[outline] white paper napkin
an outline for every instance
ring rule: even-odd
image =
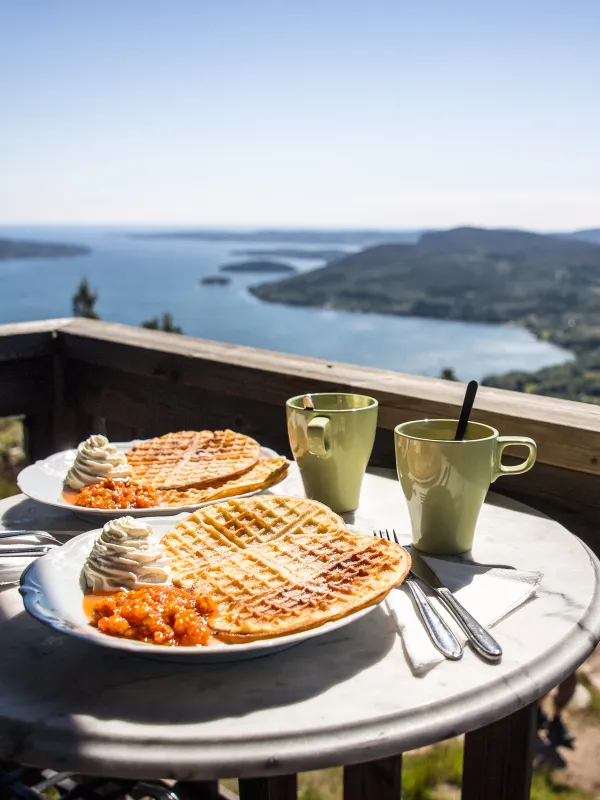
[[[543,576],[541,572],[530,572],[507,568],[464,563],[431,556],[424,558],[442,582],[484,627],[489,628],[527,601],[535,592]],[[386,601],[389,610],[395,619],[401,634],[410,665],[415,674],[423,674],[446,659],[433,645],[417,611],[408,587],[403,586],[390,592]],[[432,604],[452,629],[461,643],[466,643],[466,637],[452,617],[424,585],[420,583]]]

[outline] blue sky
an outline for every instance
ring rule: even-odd
[[[504,0],[500,2],[449,0],[307,0],[303,2],[252,0],[102,0],[6,0],[0,5],[0,223],[247,224],[414,227],[472,224],[553,229],[600,226],[600,47],[600,4],[595,0]]]

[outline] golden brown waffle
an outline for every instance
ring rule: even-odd
[[[253,498],[234,500],[202,508],[178,524],[162,541],[172,566],[174,582],[211,597],[217,608],[209,623],[219,638],[232,642],[285,635],[314,627],[346,615],[383,598],[391,588],[402,582],[410,567],[410,557],[400,545],[348,531],[341,518],[319,503],[294,497],[261,495]]]
[[[200,488],[224,478],[231,478],[248,470],[257,463],[260,456],[260,445],[252,438],[229,430],[221,431],[183,431],[168,434],[141,443],[126,454],[132,469],[132,481],[165,489]]]
[[[242,608],[252,599],[268,593],[282,591],[293,581],[293,576],[254,552],[253,548],[235,550],[225,559],[207,566],[193,585],[195,593],[208,596],[217,606],[227,608],[231,605]]]
[[[195,505],[215,500],[265,489],[278,483],[286,477],[289,467],[289,462],[283,457],[261,459],[245,473],[233,478],[225,478],[201,489],[192,488],[179,490],[175,489],[164,490],[160,494],[160,504],[173,507]]]
[[[190,588],[201,572],[206,567],[230,556],[235,548],[229,538],[215,529],[203,530],[193,520],[197,512],[191,516],[179,523],[161,540],[172,569],[172,577],[174,585]]]
[[[233,557],[219,564],[221,574],[228,573],[228,584],[217,584],[211,595],[218,609],[209,620],[212,629],[223,641],[238,642],[287,635],[309,629],[345,616],[362,608],[380,601],[395,586],[402,582],[410,567],[410,557],[404,549],[394,543],[353,533],[356,543],[355,551],[346,553],[341,559],[332,559],[326,567],[312,576],[308,581],[282,579],[283,572],[277,562],[270,562],[276,577],[272,579],[273,585],[266,591],[257,591],[252,583],[249,591],[242,592],[247,587],[241,571],[234,581],[235,567]],[[194,590],[209,594],[204,572],[194,586]],[[261,561],[268,563],[263,551]],[[237,587],[237,591],[231,591],[230,586]],[[271,542],[264,549],[275,544]]]
[[[343,519],[319,502],[288,496],[260,495],[251,498],[235,499],[202,508],[180,522],[161,539],[171,563],[173,580],[176,585],[191,586],[205,566],[227,556],[235,550],[263,544],[282,535],[303,533],[327,537],[333,536],[337,531],[344,528]]]
[[[287,533],[263,545],[258,545],[252,548],[253,552],[277,564],[278,568],[285,570],[301,582],[308,581],[334,564],[353,554],[356,555],[360,550],[369,547],[371,543],[370,537],[356,534],[344,528],[340,528],[331,536],[318,536],[308,533]]]

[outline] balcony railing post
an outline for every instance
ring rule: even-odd
[[[402,754],[390,757],[344,767],[344,785],[343,800],[400,800],[401,792]]]
[[[179,782],[175,784],[174,789],[175,793],[180,800],[220,800],[219,782],[216,780],[207,781]]]
[[[467,734],[465,738],[462,791],[462,800],[528,800],[530,793],[536,724],[537,703],[533,703],[503,719]]]
[[[288,774],[286,775],[277,776],[266,778],[239,779],[239,794],[240,800],[296,800],[297,796],[297,774]]]

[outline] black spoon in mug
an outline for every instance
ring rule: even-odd
[[[466,390],[454,439],[455,441],[459,441],[463,440],[465,435],[470,416],[473,406],[478,388],[478,383],[474,379],[468,383]]]

